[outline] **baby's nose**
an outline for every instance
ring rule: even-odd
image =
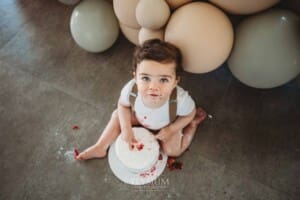
[[[155,81],[151,81],[149,85],[149,88],[153,90],[159,90],[159,84]]]

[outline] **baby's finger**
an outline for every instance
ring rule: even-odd
[[[132,143],[138,143],[138,142],[134,137],[132,139]]]
[[[134,149],[134,145],[130,142],[131,143],[128,143],[129,150],[133,150]]]

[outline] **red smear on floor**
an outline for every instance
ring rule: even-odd
[[[181,170],[182,168],[183,163],[181,162],[175,161],[177,160],[173,157],[168,157],[167,164],[168,169],[171,171],[178,169]]]
[[[73,125],[72,129],[74,130],[78,130],[79,128],[79,126],[77,125]]]
[[[78,150],[75,148],[74,151],[74,157],[76,158],[79,154]]]

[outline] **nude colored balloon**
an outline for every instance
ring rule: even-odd
[[[135,29],[127,26],[121,23],[120,24],[120,28],[125,37],[132,43],[136,45],[139,45],[139,41],[138,37],[140,29]]]
[[[139,44],[141,44],[145,41],[151,39],[157,39],[164,40],[164,31],[163,29],[155,30],[148,29],[144,28],[141,28],[139,32]]]
[[[257,88],[271,88],[279,86],[286,83],[296,77],[300,72],[300,36],[299,31],[300,17],[288,10],[270,10],[270,11],[249,17],[238,26],[236,32],[236,39],[233,51],[228,61],[229,67],[234,76],[246,85]]]
[[[209,0],[213,3],[224,9],[227,12],[234,14],[250,14],[258,12],[266,9],[271,7],[280,1],[281,0]]]
[[[220,66],[228,57],[232,48],[233,42],[233,31],[232,26],[227,16],[219,9],[209,3],[199,2],[194,2],[185,5],[175,10],[167,25],[165,33],[165,40],[174,44],[181,50],[183,57],[183,64],[184,70],[193,73],[205,73],[213,70]]]
[[[138,28],[140,28],[140,26],[137,21],[135,13],[136,7],[139,0],[113,0],[113,7],[116,15],[119,21],[123,24],[129,27],[137,29]]]
[[[119,25],[116,17],[113,11],[113,7],[108,1],[104,0],[86,0],[79,3],[75,8],[72,13],[70,23],[71,33],[76,43],[82,48],[90,52],[101,52],[106,50],[111,47],[116,40],[119,34]]]
[[[170,14],[170,9],[168,5],[165,1],[166,0],[139,0],[139,1],[136,8],[136,17],[138,22],[142,27],[150,29],[159,29],[165,25],[169,18]]]
[[[175,9],[187,3],[192,2],[192,0],[166,0],[166,1],[170,7],[171,9]]]

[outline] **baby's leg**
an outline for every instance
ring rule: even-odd
[[[181,149],[182,147],[183,152],[188,148],[191,143],[193,138],[200,123],[207,117],[207,113],[201,108],[197,108],[195,117],[194,118],[189,125],[184,128],[183,131],[183,135]]]
[[[93,145],[86,149],[75,158],[78,160],[85,160],[95,158],[101,158],[106,156],[107,151],[108,147],[112,144],[121,132],[118,114],[117,110],[115,110],[112,114],[111,118],[101,135],[97,142]],[[134,114],[131,120],[133,125],[137,124],[136,123],[136,120]]]
[[[199,124],[205,119],[207,115],[205,111],[201,108],[197,108],[196,114],[194,118],[189,125],[182,130],[182,133],[175,133],[171,138],[171,139],[166,142],[162,142],[162,147],[164,152],[169,156],[177,157],[181,155],[188,148],[191,143],[196,131]]]

